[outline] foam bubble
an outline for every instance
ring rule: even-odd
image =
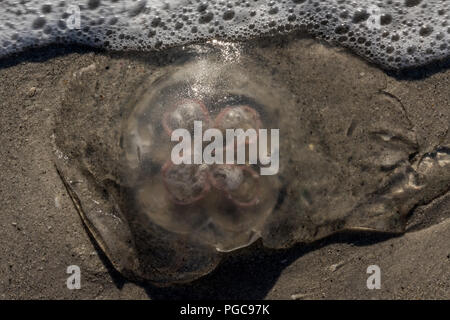
[[[236,40],[247,39],[269,33],[284,33],[297,29],[304,30],[319,38],[348,48],[385,68],[394,69],[423,65],[434,60],[448,57],[450,40],[449,5],[446,0],[389,0],[385,1],[367,0],[352,1],[348,0],[260,0],[256,1],[190,0],[122,0],[50,1],[43,2],[36,0],[25,1],[3,0],[1,5],[0,18],[4,22],[0,27],[0,57],[32,47],[37,47],[53,43],[76,43],[116,50],[139,50],[146,51],[213,39]],[[75,9],[79,9],[79,20]]]

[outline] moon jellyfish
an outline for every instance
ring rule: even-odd
[[[334,101],[323,99],[338,82],[312,90],[301,89],[309,81],[301,72],[277,71],[276,65],[255,48],[217,42],[177,49],[163,57],[169,64],[148,64],[130,71],[123,66],[123,60],[108,60],[116,77],[103,75],[104,83],[89,84],[98,77],[99,68],[72,76],[55,125],[56,167],[87,229],[116,269],[128,277],[163,285],[192,281],[214,270],[226,253],[250,245],[259,239],[266,248],[285,248],[300,242],[307,243],[340,231],[353,229],[395,233],[404,232],[407,216],[413,208],[442,194],[450,185],[450,147],[443,144],[431,150],[423,150],[409,119],[396,99],[380,91],[375,80],[366,83],[362,89],[347,93],[336,92]],[[294,70],[301,70],[299,61],[289,60],[287,56],[279,58]],[[128,96],[122,96],[114,92],[114,86],[125,86]],[[350,99],[361,99],[366,105],[353,104]]]
[[[270,119],[270,108],[250,92],[244,92],[236,84],[237,79],[230,78],[227,83],[222,83],[222,77],[198,79],[200,73],[211,68],[220,68],[211,63],[203,67],[195,64],[174,73],[146,92],[124,124],[122,133],[124,153],[124,176],[123,185],[129,187],[143,216],[164,229],[188,237],[194,234],[196,239],[221,251],[229,251],[248,245],[258,239],[267,216],[272,212],[276,202],[278,181],[277,177],[260,175],[257,162],[250,164],[247,158],[240,164],[235,160],[236,143],[225,143],[225,130],[259,130],[261,118]],[[246,154],[250,153],[251,145],[258,142],[247,139],[243,147]],[[235,156],[226,164],[223,157],[232,151]],[[180,130],[187,134],[179,142],[176,133]],[[174,162],[174,152],[178,158],[181,151],[183,163]],[[208,132],[215,133],[214,141],[209,143]],[[200,154],[194,155],[194,146],[200,144]],[[213,159],[206,160],[207,149],[212,149],[209,153]],[[201,124],[201,130],[196,130],[195,123]],[[185,148],[179,149],[181,143]]]

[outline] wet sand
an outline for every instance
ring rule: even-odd
[[[259,243],[231,255],[211,274],[189,285],[161,288],[129,282],[115,271],[87,233],[55,169],[53,158],[52,136],[54,127],[54,118],[67,89],[68,80],[76,71],[92,72],[93,85],[102,86],[103,78],[95,79],[96,71],[116,66],[117,72],[109,82],[118,82],[115,89],[102,88],[105,98],[113,100],[129,94],[127,85],[122,79],[139,79],[139,73],[160,72],[157,61],[150,66],[141,58],[110,55],[78,48],[73,52],[67,49],[49,48],[0,61],[0,140],[0,202],[2,206],[0,220],[2,235],[0,239],[0,299],[50,298],[63,299],[141,299],[213,298],[256,299],[307,299],[378,298],[389,299],[450,298],[450,196],[448,192],[427,204],[414,209],[406,234],[398,237],[377,234],[351,233],[335,235],[308,245],[297,245],[287,250],[267,250]],[[435,146],[450,143],[449,125],[450,121],[450,71],[444,68],[419,70],[397,77],[388,74],[341,49],[330,48],[310,39],[301,39],[297,41],[262,44],[261,53],[273,58],[268,68],[273,68],[275,78],[277,72],[299,72],[289,69],[289,64],[277,65],[277,57],[282,56],[282,61],[301,59],[301,70],[310,86],[303,88],[304,92],[317,90],[318,85],[327,93],[319,103],[332,106],[337,96],[353,91],[365,91],[369,84],[389,92],[401,101],[409,120],[414,124],[422,150],[430,150]],[[382,290],[368,290],[366,286],[366,268],[373,264],[379,265],[382,272]],[[68,290],[66,286],[66,268],[70,265],[79,265],[82,273],[81,290]],[[363,104],[364,100],[354,99],[355,106]],[[95,70],[82,69],[95,64]]]

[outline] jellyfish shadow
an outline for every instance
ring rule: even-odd
[[[189,284],[163,288],[148,285],[144,286],[149,298],[156,300],[179,300],[183,299],[192,300],[257,300],[264,299],[286,267],[309,252],[323,248],[330,244],[341,243],[350,243],[357,246],[366,246],[391,239],[394,235],[382,234],[374,234],[351,232],[343,232],[315,242],[310,244],[300,244],[288,249],[266,249],[260,241],[249,247],[229,256],[210,274]]]
[[[321,249],[332,244],[351,244],[357,246],[368,246],[386,241],[400,235],[347,231],[327,237],[309,244],[298,244],[288,249],[269,249],[264,247],[259,240],[251,246],[228,254],[214,271],[197,280],[190,283],[165,287],[158,287],[148,283],[132,281],[126,278],[115,269],[93,238],[90,239],[103,263],[108,271],[115,286],[120,289],[127,283],[131,282],[143,287],[149,298],[153,300],[260,300],[265,298],[277,281],[284,269],[301,257],[310,252]]]

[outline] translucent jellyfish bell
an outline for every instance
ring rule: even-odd
[[[225,66],[203,60],[198,63],[169,75],[155,86],[150,87],[125,123],[122,134],[124,143],[124,160],[123,175],[126,185],[134,191],[138,212],[168,231],[192,237],[221,251],[230,251],[250,244],[260,237],[264,223],[276,204],[279,184],[276,176],[260,175],[260,163],[248,161],[250,150],[257,150],[259,128],[277,127],[275,122],[267,122],[270,111],[255,93],[246,90],[244,95],[238,74],[234,80]],[[226,142],[226,131],[235,129],[253,130],[255,135],[245,138],[245,163],[226,163],[226,153],[233,152],[237,161],[239,143],[238,138]],[[189,134],[189,147],[181,152],[190,158],[190,163],[174,164],[171,158],[174,148],[180,141],[173,141],[171,135],[178,129],[185,129]],[[194,162],[194,145],[198,142],[205,151],[211,141],[221,144],[211,153],[217,157],[215,163]],[[207,129],[220,130],[223,141],[202,138]],[[202,123],[200,135],[194,131],[194,123]]]

